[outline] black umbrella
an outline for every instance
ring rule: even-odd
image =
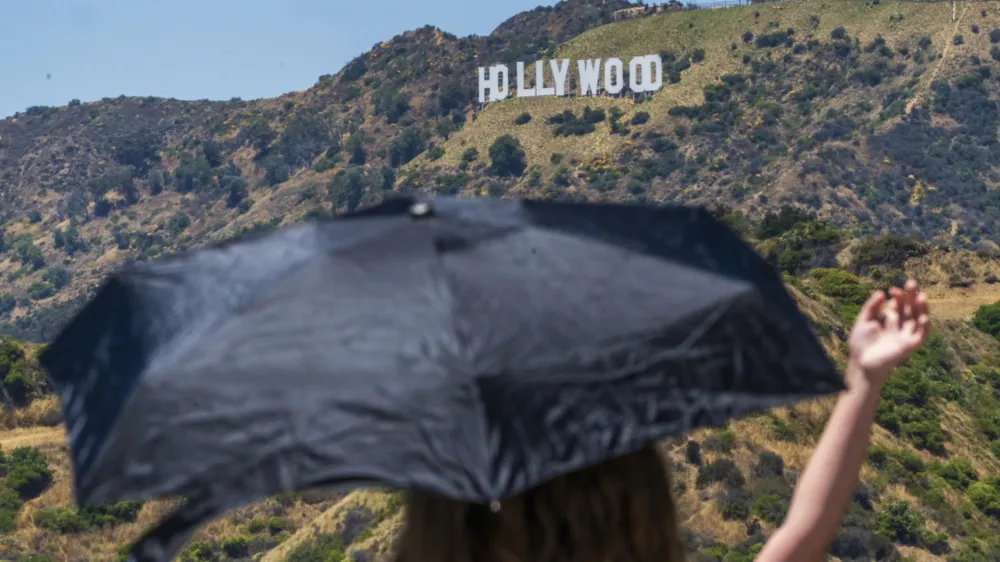
[[[311,223],[130,268],[112,277],[41,357],[61,397],[73,459],[77,500],[82,505],[164,496],[184,496],[189,501],[134,546],[137,561],[171,560],[199,525],[226,510],[275,493],[336,484],[389,486],[484,503],[516,494],[556,476],[638,448],[666,436],[733,417],[843,389],[842,380],[776,274],[745,242],[703,210],[678,207],[592,205],[488,199],[397,200],[331,221]]]

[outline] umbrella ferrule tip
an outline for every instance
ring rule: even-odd
[[[410,208],[410,214],[415,217],[425,217],[430,215],[432,210],[430,204],[426,202],[419,202],[414,204]]]

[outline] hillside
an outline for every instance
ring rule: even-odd
[[[106,274],[120,266],[253,231],[267,230],[377,201],[393,191],[589,200],[647,200],[709,204],[775,263],[834,357],[843,360],[844,337],[862,296],[912,274],[928,287],[937,323],[932,343],[895,376],[886,394],[863,485],[831,553],[841,560],[992,561],[1000,557],[1000,350],[990,305],[1000,300],[999,172],[1000,4],[960,0],[955,23],[947,1],[793,0],[720,10],[654,10],[624,1],[569,0],[514,16],[488,36],[459,38],[429,26],[386,40],[308,89],[268,100],[192,101],[129,97],[30,109],[0,123],[0,333],[24,342],[45,342]],[[21,562],[107,560],[169,509],[169,503],[123,504],[79,512],[71,507],[70,473],[58,407],[35,363],[37,343],[0,342],[0,448],[0,559]],[[785,514],[791,486],[809,456],[831,404],[823,400],[742,420],[667,443],[692,561],[744,562]],[[237,560],[293,561],[386,559],[401,521],[400,496],[371,490],[340,494],[319,491],[278,497],[233,512],[208,526],[183,556],[186,562]],[[650,97],[517,98],[478,107],[476,67],[552,56],[573,59],[654,54],[664,57],[664,88]]]

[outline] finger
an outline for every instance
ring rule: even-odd
[[[877,320],[882,306],[886,299],[885,293],[879,290],[872,293],[865,303],[862,306],[862,308],[859,314],[859,319],[868,320]]]
[[[918,349],[925,343],[928,336],[930,320],[927,315],[921,315],[914,323],[915,326],[912,331],[908,333],[910,340],[908,343],[907,348],[912,351]]]
[[[899,305],[897,300],[895,300],[882,310],[883,320],[883,326],[888,329],[897,330],[901,328],[900,320]]]
[[[901,300],[901,312],[903,321],[916,320],[917,316],[913,308],[915,303],[915,299],[917,294],[917,286],[915,281],[911,279],[905,283],[903,292],[904,294]]]
[[[893,308],[897,315],[894,327],[900,329],[904,329],[904,322],[911,317],[911,311],[908,287],[909,283],[900,288],[894,288],[893,295]]]
[[[926,294],[921,291],[917,293],[914,299],[914,304],[913,311],[915,316],[929,315],[929,303]]]

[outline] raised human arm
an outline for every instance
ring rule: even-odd
[[[927,334],[929,321],[926,296],[918,290],[915,282],[909,281],[904,289],[891,289],[892,302],[882,310],[886,297],[879,291],[872,295],[864,305],[852,330],[849,341],[851,352],[845,377],[848,389],[841,394],[811,459],[799,480],[785,522],[770,538],[757,558],[757,562],[810,562],[822,560],[850,502],[859,479],[860,468],[865,458],[881,390],[890,372],[923,344]]]

